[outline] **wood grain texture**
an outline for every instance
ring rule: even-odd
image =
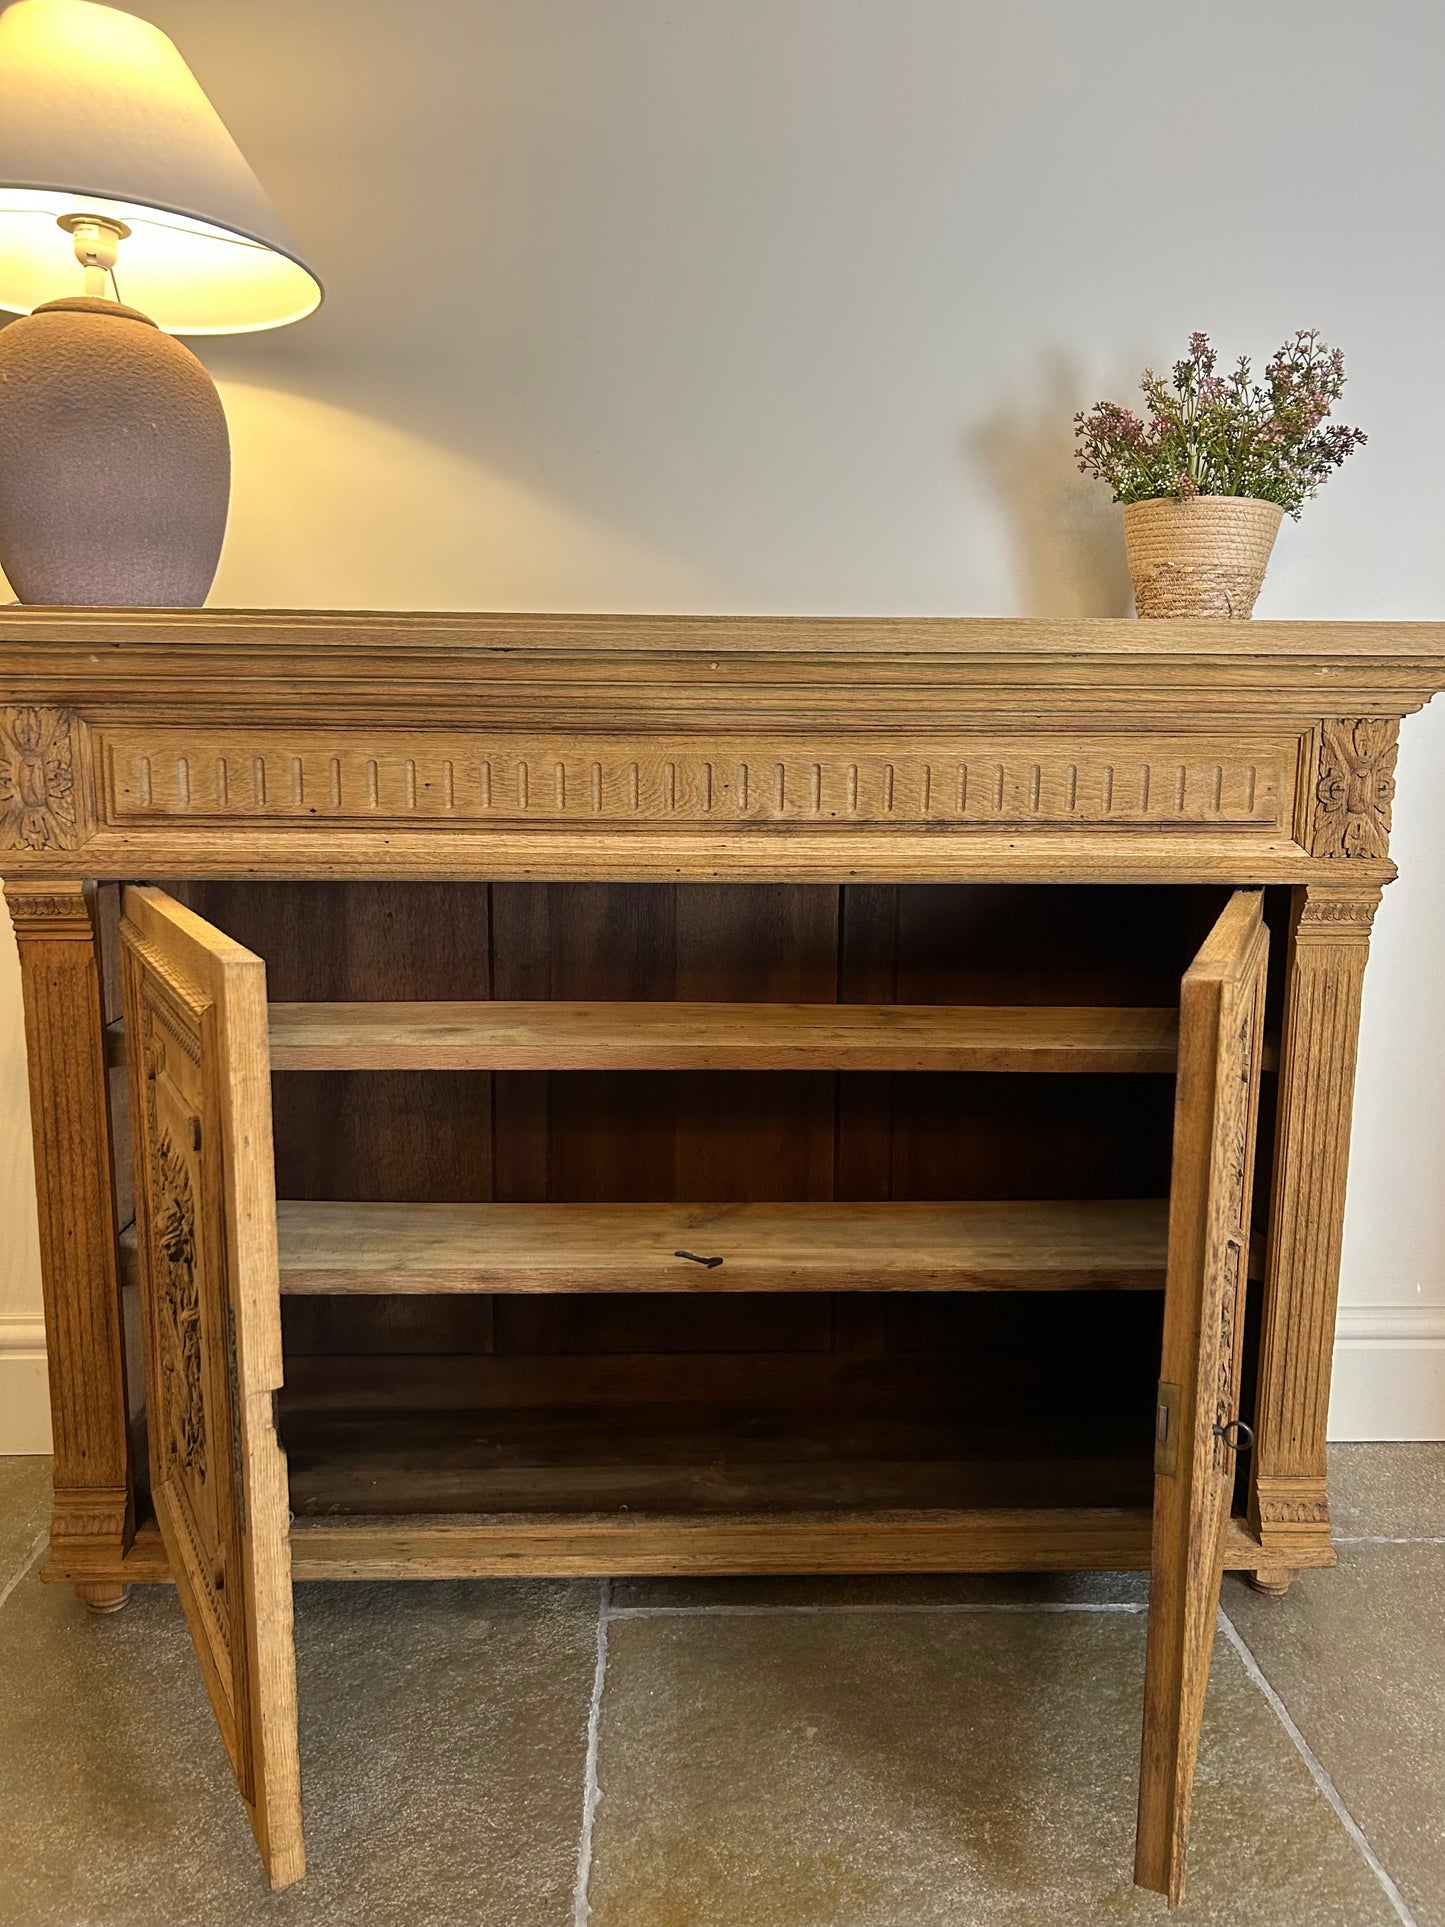
[[[988,1508],[940,1521],[889,1518],[801,1520],[784,1515],[749,1521],[706,1519],[532,1519],[520,1533],[517,1520],[310,1520],[291,1528],[292,1567],[296,1579],[415,1580],[445,1578],[656,1575],[670,1559],[669,1573],[680,1576],[755,1572],[763,1558],[777,1575],[860,1571],[859,1559],[876,1558],[887,1571],[1145,1570],[1149,1567],[1152,1527],[1147,1506],[1116,1511],[1066,1508],[1020,1521]],[[96,1569],[108,1584],[169,1584],[172,1576],[154,1521],[143,1523],[126,1555]],[[1261,1552],[1245,1518],[1230,1520],[1223,1549],[1225,1570],[1251,1571]],[[1328,1551],[1310,1555],[1310,1567],[1331,1567],[1336,1557]]]
[[[536,1314],[522,1321],[498,1319],[498,1347],[483,1357],[466,1351],[398,1354],[361,1340],[352,1351],[320,1347],[289,1353],[283,1423],[293,1410],[351,1411],[382,1422],[399,1413],[508,1411],[525,1407],[579,1408],[750,1403],[783,1424],[796,1409],[844,1405],[887,1411],[967,1412],[979,1438],[1031,1451],[1047,1436],[1058,1452],[1087,1431],[1099,1408],[1133,1414],[1136,1439],[1149,1434],[1163,1295],[1157,1292],[1063,1293],[1050,1298],[1046,1320],[1027,1292],[864,1295],[855,1302],[883,1322],[885,1345],[864,1354],[836,1344],[838,1302],[807,1294],[548,1295],[499,1301],[498,1309]],[[354,1319],[368,1300],[330,1300]]]
[[[129,1601],[130,1589],[128,1584],[90,1583],[80,1583],[75,1586],[77,1596],[89,1611],[97,1615],[106,1616],[122,1610]]]
[[[827,1201],[833,1195],[836,1083],[831,1074],[812,1072],[578,1072],[544,1075],[507,1071],[496,1075],[494,1196],[506,1203]],[[499,998],[711,1001],[721,997],[829,1005],[836,996],[838,890],[675,885],[642,887],[494,885],[495,991]],[[642,1345],[666,1352],[692,1345],[753,1349],[772,1342],[806,1350],[830,1344],[832,1304],[824,1291],[774,1310],[766,1300],[722,1306],[720,1318],[696,1310],[675,1293],[657,1296]],[[506,1297],[496,1299],[495,1345],[508,1358],[614,1346],[629,1315],[624,1301]],[[678,1272],[702,1268],[674,1260]]]
[[[1156,1436],[1153,1546],[1135,1882],[1167,1895],[1172,1907],[1182,1898],[1193,1782],[1213,1642],[1235,1457],[1222,1429],[1238,1418],[1246,1280],[1268,947],[1259,894],[1238,892],[1183,981],[1159,1413]]]
[[[297,1576],[342,1578],[654,1576],[1118,1569],[1138,1568],[1147,1563],[1147,1508],[990,1509],[922,1513],[759,1514],[707,1520],[691,1515],[561,1517],[514,1515],[495,1520],[299,1521],[293,1532]]]
[[[115,1557],[124,1552],[133,1528],[134,1481],[129,1441],[101,981],[94,890],[73,881],[11,878],[5,892],[19,947],[26,1031],[53,1438],[52,1562],[83,1552]]]
[[[118,830],[179,821],[328,824],[482,823],[911,825],[1080,824],[1281,828],[1294,793],[1299,738],[1293,730],[1270,736],[1083,733],[1043,735],[1018,728],[929,734],[898,728],[879,746],[865,737],[791,732],[601,735],[302,727],[244,732],[148,724],[105,727],[100,740],[102,821]]]
[[[1296,1567],[1301,1549],[1329,1542],[1325,1447],[1363,975],[1379,890],[1343,882],[1297,889],[1292,906],[1256,1407],[1258,1440],[1252,1468],[1250,1516],[1274,1567]]]
[[[188,886],[192,908],[266,958],[268,988],[275,998],[293,1001],[488,998],[492,986],[491,892],[487,884],[210,882]],[[279,1189],[287,1197],[342,1200],[368,1197],[421,1202],[484,1200],[492,1194],[493,1082],[486,1072],[323,1072],[274,1079],[273,1106]],[[287,1350],[307,1352],[322,1344],[341,1351],[385,1343],[402,1353],[487,1352],[491,1347],[491,1301],[486,1296],[433,1301],[411,1296],[347,1306],[323,1299],[292,1299],[286,1306]]]
[[[1315,855],[1339,858],[1385,858],[1388,854],[1398,746],[1398,723],[1388,719],[1324,720],[1317,733],[1318,761],[1308,846]]]
[[[1338,868],[1333,859],[1314,857],[1289,833],[1202,827],[1164,834],[1115,826],[1083,826],[1070,830],[958,827],[943,836],[921,828],[754,826],[746,828],[600,827],[578,837],[568,826],[499,825],[462,830],[443,825],[386,828],[255,826],[239,839],[234,828],[209,825],[97,830],[81,852],[48,854],[45,873],[125,881],[139,874],[280,880],[313,877],[355,881],[470,882],[488,876],[498,883],[700,882],[750,884],[927,883],[1128,885],[1146,883],[1254,885],[1329,880]],[[1390,861],[1356,858],[1351,871],[1362,883],[1384,884],[1396,874]],[[12,875],[27,870],[18,852],[6,865]]]
[[[915,1513],[703,1519],[686,1515],[635,1520],[624,1517],[306,1521],[292,1530],[293,1566],[298,1579],[413,1580],[428,1578],[690,1576],[1118,1570],[1148,1570],[1151,1551],[1151,1522],[1148,1507],[1011,1510],[992,1507],[921,1515]],[[1247,1570],[1260,1556],[1242,1521],[1232,1521],[1223,1556],[1227,1569]],[[136,1583],[160,1577],[153,1565],[134,1562],[127,1575]],[[1311,1556],[1311,1566],[1334,1564],[1332,1555]]]
[[[611,1291],[1047,1290],[1156,1289],[1163,1280],[1165,1208],[1161,1201],[1122,1202],[661,1205],[644,1204],[400,1205],[381,1203],[324,1204],[282,1201],[278,1208],[281,1289],[286,1292]]]
[[[1377,735],[1445,682],[1445,634],[1437,625],[1257,624],[1241,639],[1223,623],[1172,622],[1165,638],[1126,622],[114,612],[73,613],[0,610],[0,702],[11,710],[73,714],[94,738],[93,766],[75,792],[97,825],[85,848],[89,874],[260,875],[819,878],[936,876],[1215,877],[1230,881],[1301,881],[1341,853],[1389,874]],[[47,832],[51,862],[66,848]]]
[[[834,1403],[768,1411],[746,1399],[694,1404],[638,1401],[627,1408],[515,1407],[501,1413],[398,1414],[382,1428],[366,1415],[339,1411],[292,1411],[283,1416],[295,1517],[518,1514],[741,1515],[804,1512],[1135,1505],[1145,1502],[1150,1482],[1147,1431],[1112,1415],[1100,1414],[1084,1451],[1056,1429],[1027,1441],[1027,1427],[1014,1427],[1015,1451],[981,1435],[971,1412],[921,1402],[919,1407]]]
[[[367,1070],[756,1070],[1110,1072],[1174,1072],[1178,1017],[1172,1008],[1005,1006],[523,1002],[271,1004],[269,1015],[271,1064],[274,1070],[362,1069]]]
[[[1251,1588],[1269,1597],[1280,1598],[1284,1597],[1299,1574],[1296,1568],[1257,1568],[1245,1574],[1246,1581]]]
[[[92,701],[111,693],[141,706],[184,683],[201,692],[213,713],[264,711],[289,681],[295,693],[387,709],[430,697],[442,715],[481,685],[507,690],[549,683],[568,700],[609,683],[608,707],[617,709],[616,665],[633,670],[641,699],[683,679],[699,694],[774,683],[829,697],[844,688],[875,676],[903,689],[919,681],[919,666],[945,685],[950,669],[964,665],[999,689],[1030,690],[1037,714],[1076,700],[1079,688],[1111,691],[1128,684],[1201,712],[1283,692],[1304,702],[1306,718],[1320,715],[1322,690],[1332,694],[1331,715],[1399,714],[1435,691],[1445,649],[1445,625],[1415,622],[1254,622],[1243,634],[1218,621],[1172,621],[1166,634],[1124,619],[669,616],[408,612],[46,610],[0,609],[0,701],[19,689]]]
[[[88,761],[84,728],[74,711],[31,704],[0,707],[0,851],[22,851],[42,857],[48,852],[73,850],[86,841],[94,825],[95,794]]]
[[[284,1888],[304,1875],[285,1463],[275,1435],[272,1398],[282,1381],[264,965],[158,890],[130,888],[124,894],[121,933],[137,1175],[137,1228],[148,1361],[151,1486],[159,1524],[213,1707],[271,1884]]]

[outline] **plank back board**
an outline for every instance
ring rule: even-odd
[[[1171,1099],[1168,1077],[1060,1076],[1045,1081],[1005,1074],[634,1072],[286,1072],[275,1078],[279,1194],[331,1202],[380,1197],[401,1202],[735,1202],[1165,1195]],[[1181,974],[1223,900],[1223,891],[900,885],[204,883],[189,887],[192,906],[264,956],[276,1000],[705,1000],[836,1005],[871,1001],[1174,1004]],[[917,1357],[918,1346],[870,1303],[769,1299],[717,1305],[655,1297],[642,1313],[624,1298],[539,1300],[378,1296],[364,1302],[292,1297],[284,1305],[288,1353],[305,1380],[404,1410],[463,1395],[483,1404],[499,1393],[491,1358],[532,1382],[530,1360],[553,1360],[556,1397],[570,1401],[622,1357],[715,1359],[719,1396],[738,1359],[896,1353]],[[1134,1311],[1109,1304],[1082,1337],[1101,1382],[1115,1383],[1135,1351]],[[995,1313],[979,1303],[959,1309],[958,1356]],[[986,1377],[970,1391],[985,1402],[1006,1397]]]

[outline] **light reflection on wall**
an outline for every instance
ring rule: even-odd
[[[225,545],[211,606],[603,610],[701,610],[718,602],[691,572],[568,503],[411,432],[297,393],[222,379],[219,385],[233,437],[233,498]]]

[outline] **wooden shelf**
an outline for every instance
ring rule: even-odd
[[[1167,1207],[1161,1200],[1130,1201],[696,1204],[418,1204],[283,1201],[277,1206],[282,1290],[287,1293],[960,1291],[969,1290],[1154,1289],[1164,1282]]]
[[[297,1577],[414,1578],[427,1576],[996,1571],[1147,1568],[1150,1562],[1152,1473],[1149,1415],[1100,1414],[1077,1458],[1061,1457],[1058,1439],[1037,1438],[1046,1457],[982,1453],[970,1416],[854,1414],[840,1408],[783,1413],[750,1407],[479,1411],[425,1417],[286,1410],[280,1425],[290,1467],[293,1560]],[[1234,1520],[1225,1561],[1238,1567],[1259,1563],[1258,1545],[1244,1520]],[[1028,1414],[1020,1416],[1017,1443],[1026,1443]]]
[[[486,1409],[440,1414],[378,1414],[294,1409],[283,1396],[280,1427],[288,1458],[291,1508],[297,1520],[340,1515],[577,1515],[619,1513],[701,1517],[1047,1507],[1149,1505],[1153,1486],[1150,1407],[1096,1414],[1067,1428],[1070,1437],[1022,1412],[1003,1438],[980,1430],[970,1410],[907,1412],[838,1405],[788,1411],[747,1399],[696,1406],[668,1402],[618,1407]]]
[[[601,1514],[298,1518],[289,1537],[295,1579],[411,1580],[425,1578],[788,1576],[1149,1569],[1152,1525],[1148,1506],[1067,1508],[990,1508],[814,1513],[779,1511],[729,1516]],[[1259,1551],[1229,1557],[1227,1565],[1259,1565]],[[152,1577],[148,1572],[126,1570],[125,1579]]]
[[[587,1069],[1124,1072],[1173,1073],[1177,1046],[1177,1012],[1172,1008],[803,1004],[481,1002],[477,1003],[274,1003],[270,1008],[270,1058],[276,1070],[583,1070]]]

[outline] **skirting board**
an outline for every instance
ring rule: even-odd
[[[42,1319],[0,1319],[0,1455],[46,1454],[51,1450],[51,1441],[44,1327]]]
[[[1445,1441],[1445,1305],[1382,1306],[1342,1305],[1338,1311],[1328,1435],[1334,1441]]]
[[[1329,1434],[1336,1441],[1445,1439],[1445,1306],[1376,1307],[1341,1306],[1337,1327]],[[43,1325],[42,1320],[0,1319],[0,1455],[47,1453],[51,1445]]]

